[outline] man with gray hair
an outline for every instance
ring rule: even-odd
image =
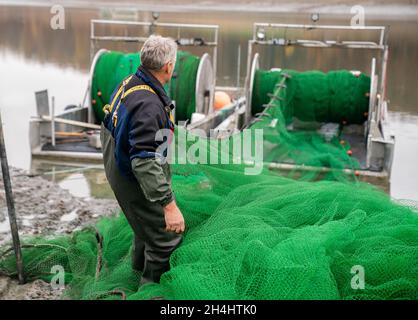
[[[158,153],[160,145],[167,142],[167,135],[157,134],[163,129],[174,134],[174,125],[171,113],[173,105],[162,86],[171,80],[176,61],[177,45],[172,39],[159,36],[150,36],[141,49],[141,65],[134,74],[129,76],[116,88],[104,110],[106,114],[102,124],[101,135],[104,162],[106,175],[117,200],[134,232],[134,237],[132,255],[133,269],[142,273],[141,285],[148,282],[159,282],[161,275],[169,269],[169,259],[172,252],[180,244],[185,227],[183,216],[176,204],[171,184],[171,174],[169,165],[165,159],[167,152],[163,154]]]

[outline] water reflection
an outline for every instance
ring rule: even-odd
[[[77,164],[61,162],[56,162],[34,159],[31,163],[31,174],[36,175],[40,175],[44,178],[59,184],[64,189],[68,190],[73,195],[78,197],[87,198],[91,197],[105,199],[114,199],[113,193],[107,181],[104,170],[103,165],[97,165]]]

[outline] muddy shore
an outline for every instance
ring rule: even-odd
[[[88,225],[92,224],[102,217],[113,215],[120,210],[115,200],[109,199],[80,198],[74,196],[68,191],[60,188],[58,184],[47,180],[40,176],[31,176],[23,170],[11,168],[12,186],[14,196],[17,219],[20,235],[23,240],[29,236],[37,235],[48,236],[69,234]],[[60,299],[62,292],[53,291],[50,285],[42,281],[36,281],[21,286],[17,285],[17,281],[0,276],[0,300],[5,299]],[[0,253],[10,245],[11,237],[2,177],[0,172]]]

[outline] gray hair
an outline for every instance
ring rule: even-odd
[[[151,35],[145,42],[141,50],[140,55],[141,65],[147,69],[157,71],[161,69],[165,64],[171,61],[174,63],[176,59],[177,45],[173,39],[164,37],[157,35]]]

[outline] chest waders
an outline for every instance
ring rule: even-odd
[[[160,278],[163,273],[169,270],[169,259],[171,254],[178,246],[182,240],[182,236],[172,232],[165,231],[166,226],[163,207],[159,203],[148,201],[137,180],[129,179],[121,174],[116,162],[115,155],[115,140],[112,136],[110,131],[102,123],[101,128],[101,137],[104,165],[107,179],[121,208],[134,232],[132,251],[132,266],[135,271],[142,274],[140,284],[151,282],[158,283]],[[156,94],[154,90],[148,85],[141,85],[135,86],[125,91],[125,87],[131,77],[125,79],[121,86],[118,90],[110,105],[106,105],[104,108],[105,113],[110,114],[115,109],[113,113],[112,120],[115,127],[117,124],[117,111],[121,104],[121,100],[133,92],[140,90],[146,90]],[[161,167],[168,182],[171,184],[171,174],[169,165],[166,161]],[[154,159],[149,159],[146,161],[157,161]],[[115,104],[119,97],[119,103]],[[149,185],[153,181],[148,181]]]

